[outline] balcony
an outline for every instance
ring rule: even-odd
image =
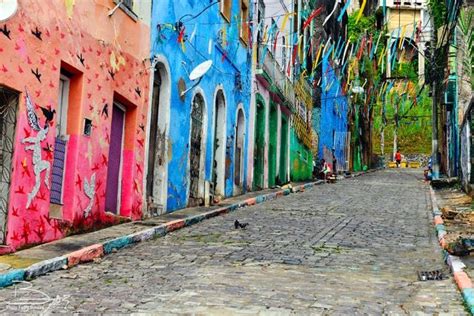
[[[264,78],[270,83],[270,91],[271,91],[280,95],[283,97],[283,105],[287,106],[290,110],[294,111],[295,97],[295,92],[293,87],[293,83],[289,79],[274,58],[271,53],[267,53],[264,60],[262,69],[264,73],[263,77],[267,76],[269,78]]]

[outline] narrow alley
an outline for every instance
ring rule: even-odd
[[[415,313],[465,315],[462,299],[450,274],[446,273],[447,279],[440,281],[418,281],[417,271],[445,269],[440,248],[436,239],[431,218],[429,188],[421,179],[420,171],[416,169],[390,169],[367,174],[363,176],[339,181],[335,184],[321,185],[305,191],[208,220],[157,239],[139,244],[90,263],[50,274],[32,281],[0,290],[0,310],[7,313],[16,311],[41,312],[48,307],[48,312],[109,313],[151,312],[162,314],[256,314],[260,312],[279,314],[335,314],[346,315],[369,314],[411,314]],[[56,304],[32,305],[37,296],[53,298]],[[244,229],[234,229],[235,219],[249,225]]]

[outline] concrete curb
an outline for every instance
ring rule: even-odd
[[[438,241],[443,250],[444,259],[453,274],[454,279],[461,293],[468,311],[474,316],[474,290],[472,281],[464,270],[465,266],[461,259],[448,253],[447,249],[448,245],[445,237],[447,233],[441,214],[442,214],[438,207],[437,200],[433,189],[430,185],[430,193],[432,205],[432,209],[433,223],[437,232]]]
[[[12,270],[0,275],[0,288],[9,286],[16,282],[26,280],[30,280],[54,271],[71,268],[79,264],[93,261],[111,253],[140,242],[164,236],[169,233],[198,223],[202,221],[236,211],[237,209],[259,204],[295,193],[302,192],[317,185],[324,184],[324,181],[320,180],[295,186],[290,189],[284,189],[274,192],[260,195],[220,208],[182,219],[172,221],[128,235],[122,236],[97,244],[92,245],[62,256],[38,262],[24,269]],[[358,176],[367,173],[376,171],[375,170],[358,174]]]

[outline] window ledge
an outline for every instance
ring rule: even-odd
[[[138,15],[122,3],[119,6],[122,11],[127,14],[130,18],[136,22],[138,21]],[[116,5],[120,3],[121,1],[119,0],[114,0],[114,2]]]

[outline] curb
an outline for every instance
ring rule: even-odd
[[[465,304],[469,312],[474,316],[474,290],[472,281],[464,270],[465,266],[461,259],[457,256],[454,256],[448,253],[447,249],[448,245],[445,237],[447,233],[441,214],[442,214],[438,207],[437,200],[433,189],[430,185],[430,193],[432,205],[432,209],[433,223],[437,232],[438,241],[443,251],[443,256],[446,263],[449,267],[452,273],[457,286],[461,293]]]
[[[98,244],[91,245],[65,255],[38,262],[24,269],[20,269],[12,270],[0,275],[0,288],[8,287],[16,282],[31,280],[51,272],[63,269],[68,269],[80,264],[90,262],[123,248],[128,247],[140,242],[164,236],[169,233],[198,223],[204,220],[230,213],[238,209],[259,204],[295,193],[302,192],[317,185],[325,184],[322,180],[315,181],[295,186],[290,189],[284,189],[274,192],[260,195],[220,208],[189,217],[168,222],[164,224],[127,235],[108,240]],[[378,170],[371,170],[359,173],[358,176]]]

